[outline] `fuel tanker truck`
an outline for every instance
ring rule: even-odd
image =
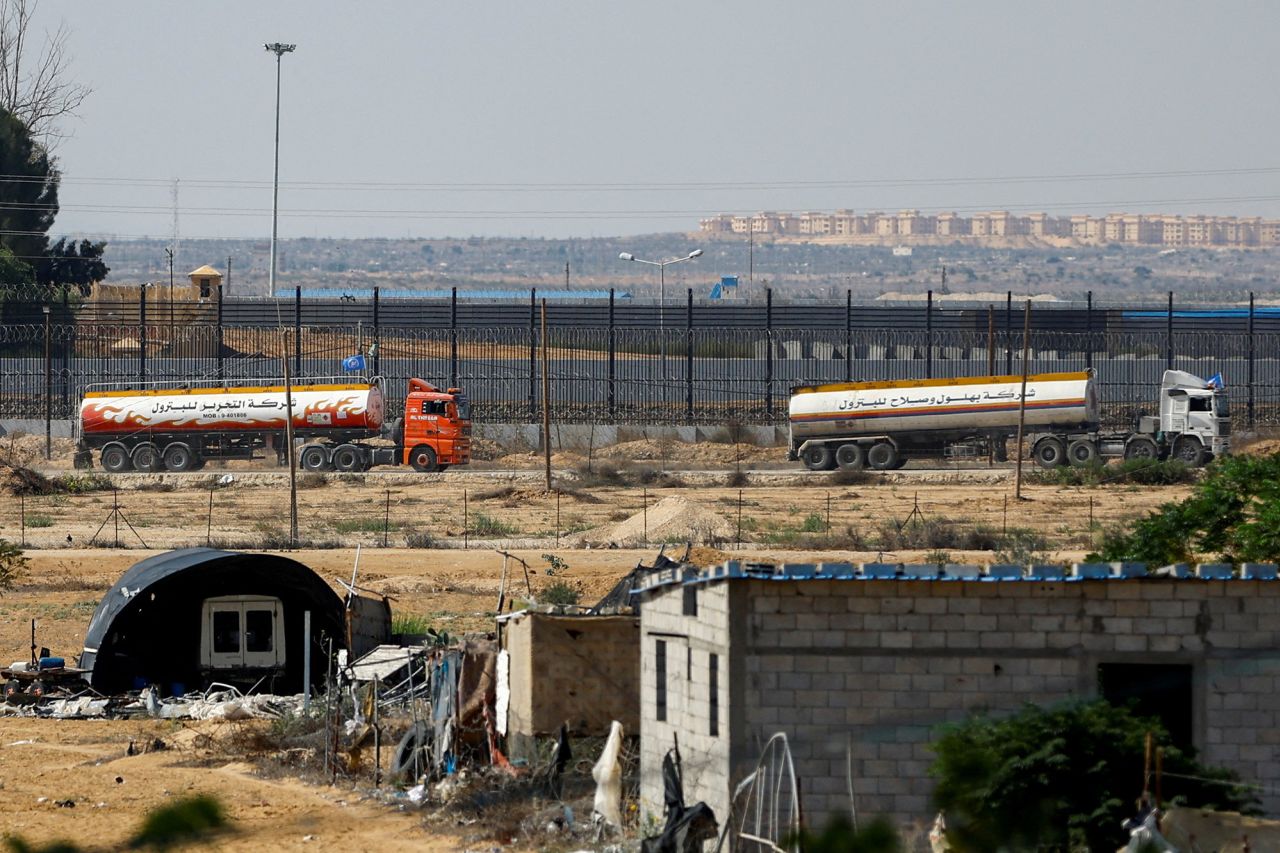
[[[1230,420],[1226,393],[1218,376],[1211,382],[1181,371],[1165,370],[1161,384],[1158,416],[1139,415],[1130,431],[1106,432],[1099,431],[1099,394],[1093,371],[1028,375],[1024,407],[1021,375],[811,385],[793,388],[789,404],[790,438],[788,459],[801,460],[810,470],[863,469],[887,470],[901,467],[910,455],[991,456],[1004,462],[1006,440],[1017,435],[1020,413],[1024,409],[1024,434],[1032,458],[1045,469],[1067,464],[1085,466],[1103,458],[1175,458],[1195,467],[1229,451]]]
[[[97,449],[102,467],[112,473],[134,470],[142,472],[198,470],[209,459],[253,459],[274,451],[278,464],[288,460],[287,422],[290,404],[283,381],[247,380],[88,386],[80,405],[76,431],[76,467],[91,467],[92,452]],[[431,472],[470,462],[470,416],[468,400],[459,388],[440,389],[421,379],[409,379],[403,418],[385,424],[382,378],[335,377],[300,379],[291,386],[292,420],[300,467],[308,471],[363,471],[375,465],[411,465],[416,471]],[[365,443],[371,439],[383,439],[381,444]]]

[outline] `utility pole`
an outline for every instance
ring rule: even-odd
[[[51,461],[51,407],[52,393],[51,370],[51,308],[47,304],[43,306],[44,328],[45,394],[45,461]]]
[[[296,462],[294,450],[294,436],[291,377],[289,364],[288,341],[288,330],[283,330],[282,335],[284,345],[281,356],[283,364],[286,399],[286,451],[289,460],[290,482],[290,543],[292,548],[296,548],[298,543],[298,525],[296,475]]]
[[[565,266],[565,288],[567,291],[570,287],[570,264],[567,260]]]
[[[222,293],[225,295],[229,290],[231,282],[232,261],[232,257],[230,254],[227,259],[227,273],[222,288]]]
[[[1017,500],[1023,500],[1022,491],[1023,443],[1025,423],[1026,392],[1027,388],[1029,365],[1029,333],[1031,310],[1031,301],[1028,297],[1025,304],[1024,325],[1023,357],[1018,430],[1016,449],[1017,456],[1016,471],[1015,496]]]
[[[296,50],[296,45],[276,42],[264,45],[266,50],[275,53],[277,60],[276,101],[275,120],[275,150],[273,188],[272,233],[270,248],[269,295],[274,297],[277,260],[278,187],[279,179],[279,144],[281,59],[284,54]]]

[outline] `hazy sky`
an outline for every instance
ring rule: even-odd
[[[270,236],[275,61],[264,42],[295,42],[297,52],[284,56],[280,156],[280,236],[597,236],[695,229],[701,215],[762,210],[1031,209],[1062,213],[1126,210],[1280,216],[1277,75],[1280,5],[1273,3],[1135,2],[704,2],[424,2],[81,2],[41,0],[38,25],[71,27],[72,74],[94,90],[57,151],[65,174],[56,231],[122,237],[172,233],[172,179],[179,179],[180,231],[189,238]]]

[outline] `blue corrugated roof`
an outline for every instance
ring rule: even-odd
[[[646,586],[632,592],[637,594],[672,585],[702,585],[740,578],[792,582],[823,580],[862,581],[885,580],[918,580],[948,583],[980,583],[1020,581],[1043,582],[1059,581],[1076,582],[1089,580],[1111,582],[1152,578],[1164,578],[1198,580],[1249,580],[1276,581],[1280,572],[1275,564],[1245,563],[1238,573],[1230,563],[1203,563],[1193,568],[1185,564],[1158,567],[1152,574],[1144,562],[1076,563],[1068,567],[1057,565],[1016,566],[1005,564],[983,566],[968,564],[951,565],[886,563],[810,563],[773,565],[732,560],[691,574],[684,569],[675,568],[654,574]]]

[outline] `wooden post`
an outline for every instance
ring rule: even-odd
[[[1023,456],[1022,444],[1024,439],[1025,421],[1026,388],[1028,379],[1029,361],[1029,333],[1031,310],[1031,300],[1027,299],[1025,304],[1023,346],[1023,356],[1021,390],[1019,405],[1019,417],[1016,450],[1017,456],[1015,490],[1015,498],[1022,501],[1022,478]]]

